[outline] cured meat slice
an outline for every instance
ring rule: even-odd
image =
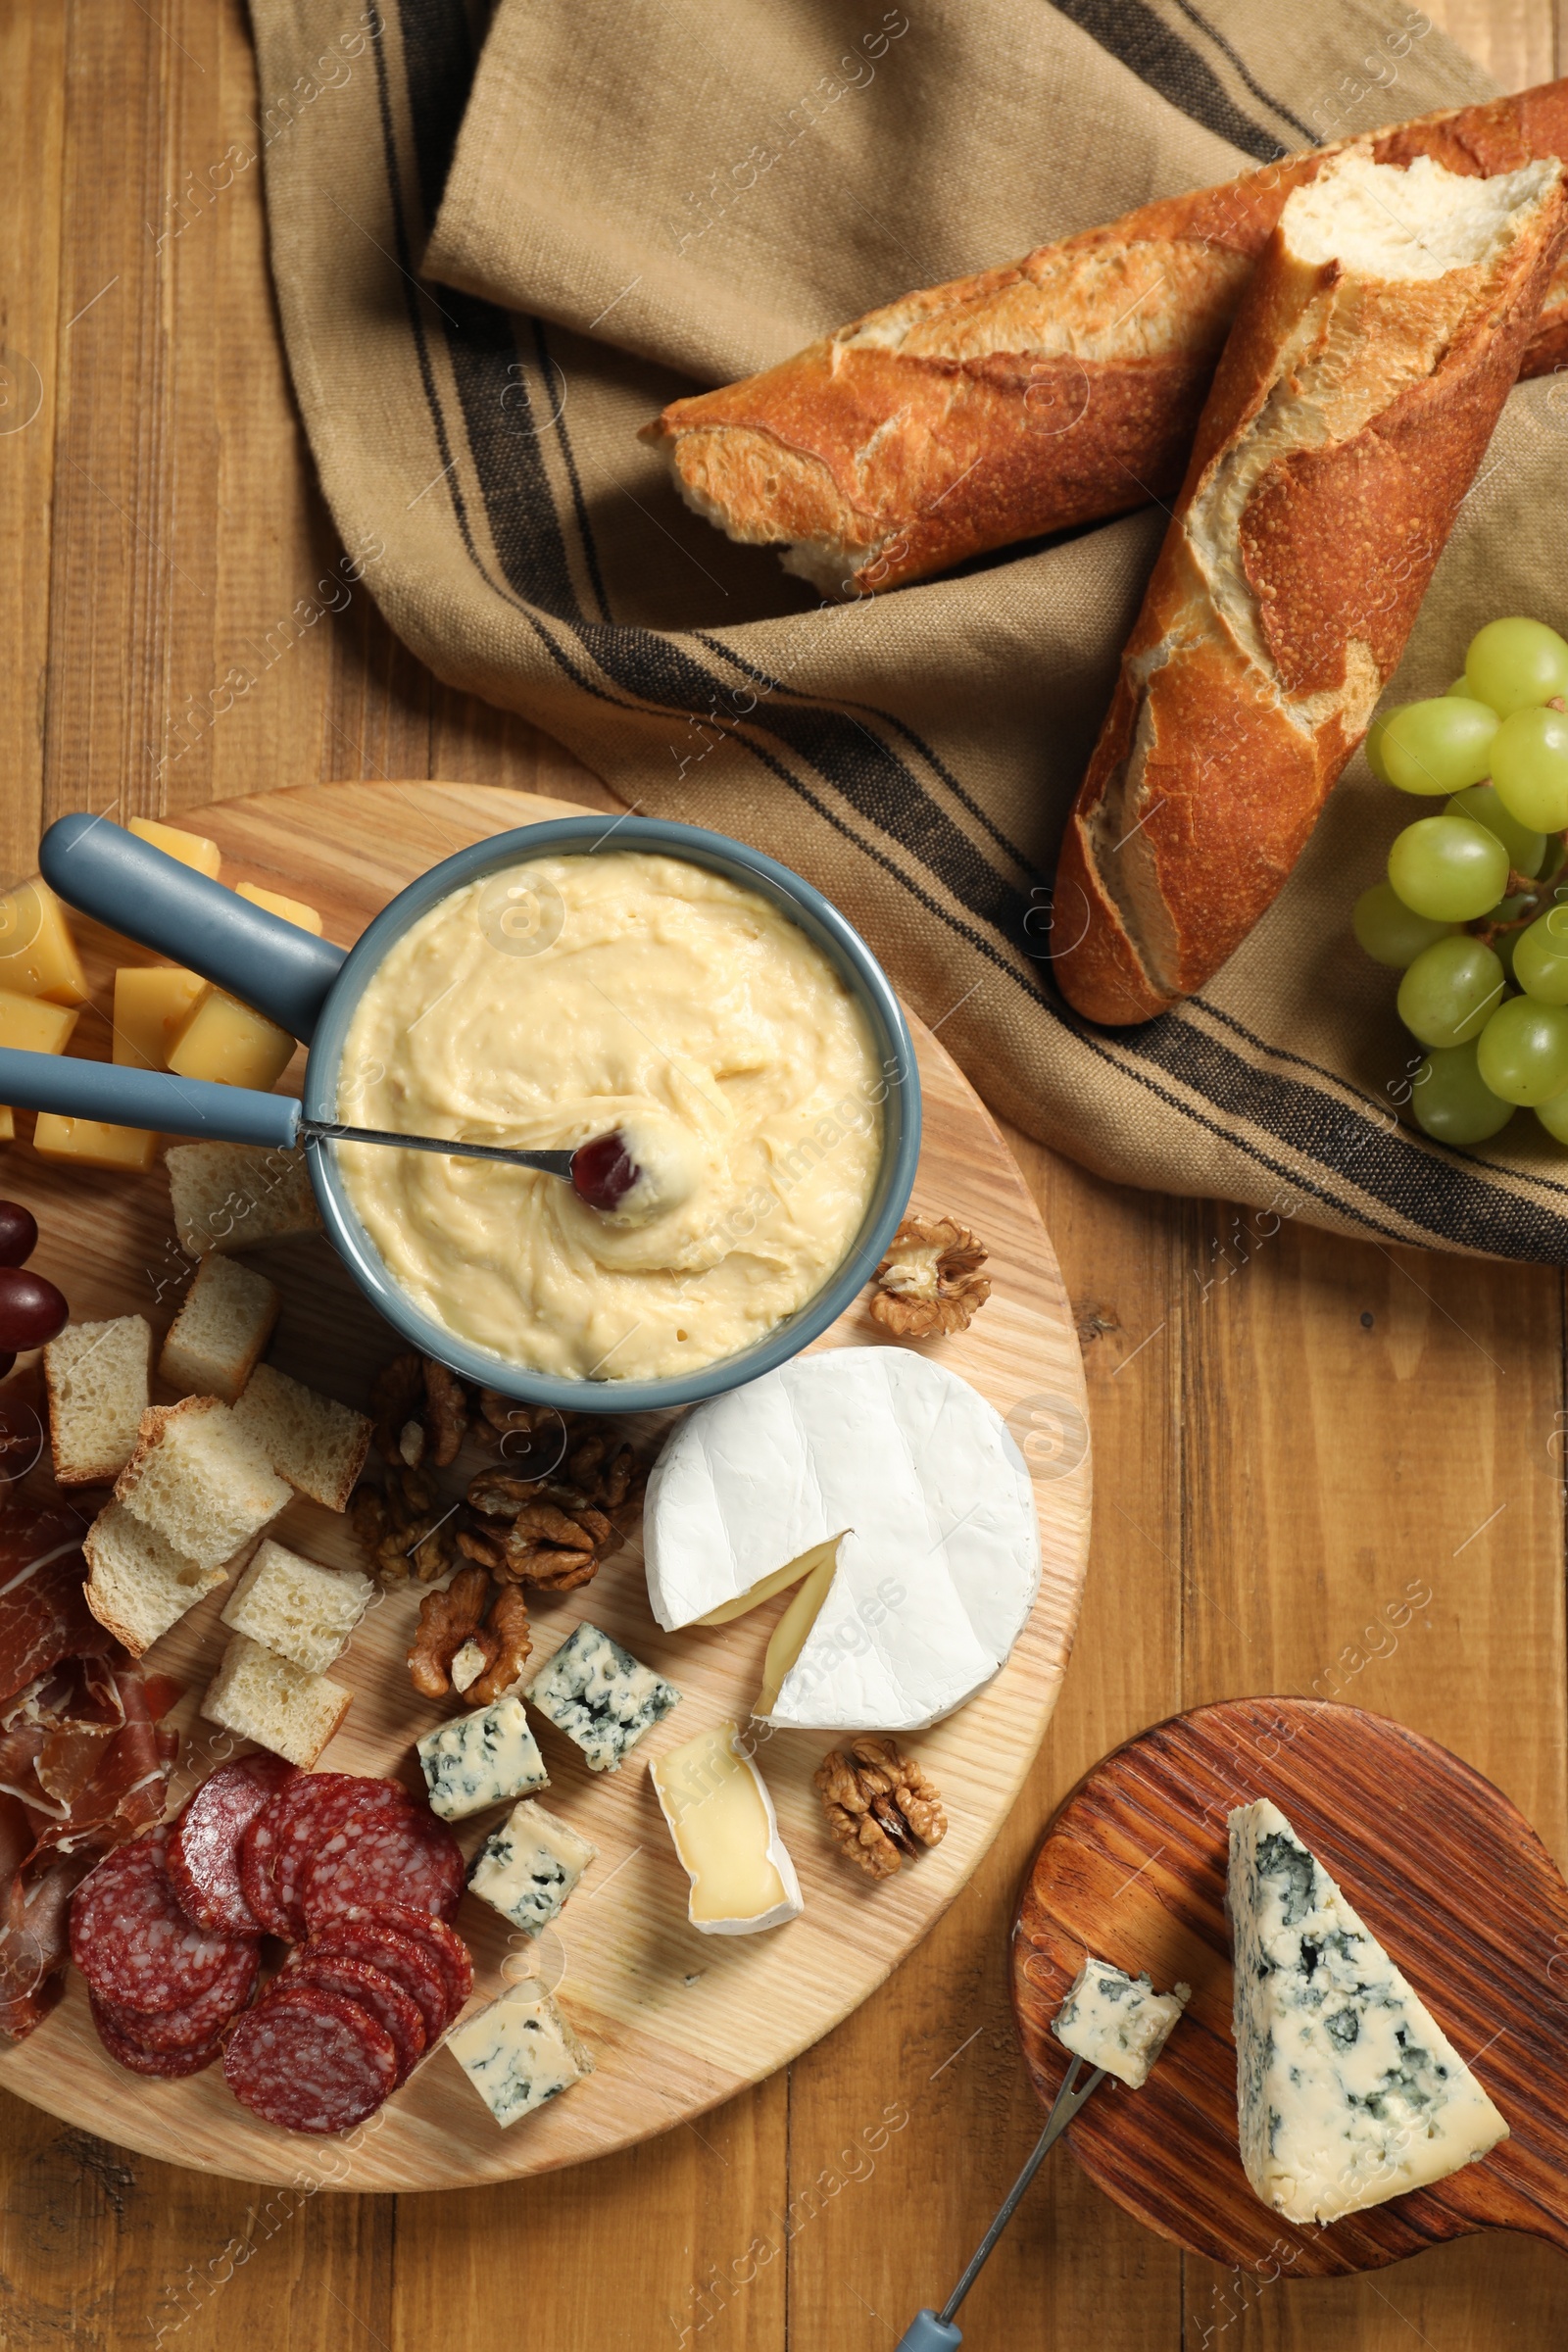
[[[165,2012],[149,2012],[128,2008],[94,1994],[96,2005],[104,2011],[122,2037],[153,2053],[198,2048],[218,2038],[226,2025],[245,2008],[255,1987],[260,1959],[255,1939],[235,1939],[228,1960],[210,1985],[188,2002]]]
[[[161,1828],[104,1857],[75,1891],[71,1905],[70,1953],[95,1992],[115,2006],[159,2014],[184,2006],[209,1987],[230,1962],[234,1938],[201,1929],[180,1907],[163,1862],[168,1833]]]
[[[373,1913],[352,1908],[327,1923],[318,1932],[323,1936],[335,1932],[344,1921],[363,1929],[367,1924],[407,1937],[421,1949],[442,1977],[446,1997],[446,2026],[452,2024],[471,1992],[473,1974],[471,1957],[462,1937],[444,1919],[395,1903],[378,1906]]]
[[[293,1940],[303,1940],[310,1924],[304,1897],[305,1883],[324,1856],[340,1856],[346,1849],[345,1841],[375,1823],[390,1823],[414,1812],[414,1801],[400,1784],[380,1779],[322,1774],[312,1778],[334,1785],[314,1795],[308,1793],[292,1812],[280,1836],[273,1865],[273,1882],[279,1902],[290,1921]]]
[[[378,1968],[338,1954],[318,1950],[314,1939],[294,1958],[279,1983],[291,1988],[304,1983],[357,2001],[388,2033],[398,2053],[398,2082],[405,2080],[427,2046],[422,2013],[414,1998]]]
[[[379,1917],[359,1919],[336,1917],[312,1936],[307,1951],[312,1956],[330,1956],[363,1963],[386,1976],[413,1999],[422,2019],[426,2047],[437,2041],[451,2017],[448,1975],[426,1944],[386,1925]]]
[[[256,1936],[265,1931],[245,1896],[239,1869],[239,1841],[248,1824],[294,1777],[294,1767],[276,1756],[258,1754],[220,1766],[191,1797],[176,1822],[168,1847],[167,1868],[178,1898],[186,1912],[204,1928]]]
[[[402,1813],[350,1812],[312,1862],[301,1883],[301,1904],[307,1924],[313,1929],[342,1911],[380,1913],[390,1903],[449,1920],[455,1914],[464,1889],[465,1867],[461,1849],[449,1829],[429,1813],[416,1810],[411,1803]]]
[[[0,1525],[0,1703],[7,1702],[65,1658],[122,1656],[112,1637],[92,1616],[85,1599],[86,1563],[79,1549],[86,1520],[69,1507],[28,1505],[9,1511]]]
[[[248,1906],[267,1932],[294,1941],[303,1929],[285,1904],[277,1879],[277,1864],[297,1818],[315,1818],[318,1809],[368,1784],[348,1775],[299,1773],[252,1820],[241,1836],[239,1854],[241,1888]]]
[[[220,2056],[221,2045],[217,2039],[192,2048],[170,2051],[150,2051],[126,2036],[98,1999],[89,1998],[94,2025],[105,2049],[118,2064],[138,2075],[165,2080],[178,2080],[203,2071]]]
[[[290,1985],[285,1975],[235,2028],[224,2052],[224,2077],[235,2097],[254,2114],[282,2130],[315,2134],[337,2133],[362,2123],[380,2106],[398,2080],[398,2056],[390,2034],[354,1999],[308,1984]]]

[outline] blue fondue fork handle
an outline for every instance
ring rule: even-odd
[[[186,966],[255,1008],[303,1043],[311,1042],[328,994],[346,958],[346,951],[269,912],[106,819],[74,812],[51,824],[40,843],[40,871],[59,898],[119,933]],[[172,1131],[227,1135],[225,1128],[176,1129],[173,1121],[162,1117],[141,1122]]]
[[[202,1139],[266,1147],[289,1147],[298,1142],[302,1109],[298,1100],[163,1072],[15,1049],[0,1049],[0,1103]]]

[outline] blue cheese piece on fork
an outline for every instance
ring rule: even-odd
[[[1053,2022],[1053,2032],[1070,2052],[1136,2088],[1142,2086],[1192,1994],[1188,1985],[1179,1983],[1171,1994],[1157,1994],[1148,1974],[1132,1978],[1110,1964],[1088,1957]]]
[[[1234,2020],[1242,2162],[1261,2201],[1297,2223],[1327,2222],[1442,2180],[1485,2154],[1509,2132],[1505,2121],[1408,1983],[1276,1805],[1264,1798],[1231,1813],[1227,1902],[1235,1938]]]
[[[636,1741],[678,1703],[681,1692],[597,1628],[585,1622],[578,1625],[528,1685],[526,1695],[533,1708],[579,1747],[591,1771],[616,1771]]]
[[[547,1990],[525,1983],[514,1988],[447,2034],[445,2044],[503,2129],[536,2110],[594,2071],[594,2061]]]

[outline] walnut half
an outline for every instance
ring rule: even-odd
[[[842,1850],[875,1881],[896,1875],[904,1859],[940,1841],[949,1827],[938,1790],[918,1763],[905,1755],[892,1738],[862,1733],[844,1749],[829,1750],[813,1776],[832,1834]]]
[[[991,1281],[980,1270],[989,1254],[972,1232],[950,1217],[931,1220],[906,1216],[874,1277],[876,1287],[870,1304],[871,1315],[900,1338],[916,1339],[963,1331],[990,1295]]]
[[[461,1654],[478,1652],[476,1672],[464,1675],[463,1695],[475,1705],[488,1706],[515,1685],[532,1647],[526,1601],[515,1585],[494,1593],[486,1568],[476,1565],[461,1568],[445,1590],[429,1592],[421,1602],[416,1637],[407,1656],[412,1682],[422,1696],[443,1697],[453,1686],[453,1670]]]

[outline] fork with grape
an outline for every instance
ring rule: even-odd
[[[1390,853],[1387,880],[1363,892],[1354,908],[1354,936],[1374,960],[1401,972],[1398,1016],[1427,1054],[1414,1077],[1410,1106],[1423,1131],[1446,1144],[1470,1145],[1494,1138],[1524,1105],[1556,1141],[1568,1142],[1568,640],[1539,620],[1505,616],[1484,625],[1468,646],[1463,673],[1444,695],[1400,707],[1375,722],[1364,747],[1375,777],[1410,795],[1443,801],[1443,812],[1420,818],[1398,834]]]

